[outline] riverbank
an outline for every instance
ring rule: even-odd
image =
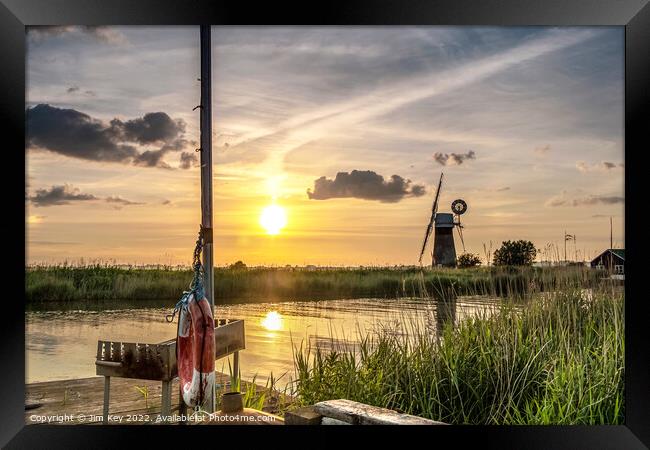
[[[344,398],[452,424],[521,425],[612,425],[624,423],[624,295],[621,290],[605,289],[589,292],[579,289],[565,289],[530,300],[526,306],[516,309],[504,303],[496,314],[465,320],[456,325],[447,323],[439,336],[406,324],[408,337],[394,330],[382,330],[366,336],[358,348],[351,349],[341,343],[326,353],[317,348],[297,348],[295,354],[297,380],[296,393],[301,402],[306,405],[333,398]]]
[[[397,268],[348,268],[344,269],[266,268],[235,269],[215,268],[215,301],[219,304],[255,302],[297,301],[351,298],[399,298],[420,296],[423,291],[431,296],[474,295],[517,296],[533,291],[546,291],[569,285],[588,287],[597,284],[602,275],[594,270],[574,266],[547,268],[523,267],[452,269],[437,269],[409,267]],[[82,267],[46,266],[27,268],[25,295],[27,304],[56,302],[103,301],[137,302],[157,300],[174,301],[187,289],[192,278],[192,271],[166,268],[127,268],[95,265]]]

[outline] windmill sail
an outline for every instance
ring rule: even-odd
[[[441,174],[435,198],[433,204],[431,217],[426,230],[422,246],[421,252],[419,256],[419,263],[422,264],[422,258],[424,254],[429,237],[432,234],[436,213],[437,215],[438,204],[441,187],[444,173]]]

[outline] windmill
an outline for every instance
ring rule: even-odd
[[[456,263],[456,254],[453,233],[453,229],[457,226],[460,239],[464,250],[464,241],[462,233],[462,226],[460,222],[460,216],[467,211],[467,204],[464,200],[460,199],[455,200],[451,205],[452,213],[438,213],[438,207],[444,173],[441,174],[432,208],[431,217],[426,230],[419,258],[420,265],[430,237],[435,228],[432,255],[432,267],[442,266],[451,267],[455,267]]]

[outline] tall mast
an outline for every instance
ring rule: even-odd
[[[204,273],[204,287],[206,297],[214,314],[213,240],[212,189],[212,144],[211,139],[212,135],[211,94],[211,25],[200,25],[200,78],[201,82],[200,135],[201,196],[201,223],[203,230],[204,247],[202,252]],[[215,404],[215,393],[213,385],[206,408],[208,412],[214,412]],[[216,354],[211,357],[216,360]]]

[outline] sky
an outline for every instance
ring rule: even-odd
[[[612,216],[614,247],[624,247],[624,36],[622,27],[212,27],[214,225],[216,266],[241,260],[250,265],[375,265],[416,264],[440,174],[444,172],[439,212],[450,212],[451,201],[462,197],[469,207],[462,217],[465,250],[484,257],[504,240],[528,239],[542,250],[539,259],[564,258],[564,232],[577,237],[567,245],[568,259],[589,259],[608,247]],[[200,102],[198,27],[67,27],[30,28],[27,33],[26,252],[28,264],[92,261],[143,264],[189,264],[200,221],[199,110],[193,110]],[[259,222],[264,209],[271,205],[285,214],[286,225],[273,235]],[[456,253],[464,252],[456,234]]]

